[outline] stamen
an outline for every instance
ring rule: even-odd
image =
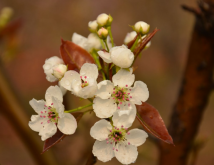
[[[79,77],[82,79],[82,76]]]
[[[118,108],[119,109],[120,109],[119,105]]]
[[[131,132],[126,133],[129,135],[130,133]]]
[[[115,150],[118,151],[118,149]]]
[[[113,149],[114,150],[115,150],[114,146]]]
[[[128,145],[130,145],[130,142],[128,142]]]
[[[53,103],[50,104],[53,105]]]
[[[129,97],[132,98],[132,96]]]
[[[128,87],[128,85],[125,86]]]
[[[43,124],[43,122],[40,123]]]
[[[86,79],[87,77],[88,76],[83,77]]]

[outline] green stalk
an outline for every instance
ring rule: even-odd
[[[140,35],[138,36],[137,37],[135,41],[130,50],[133,52],[138,43],[139,40],[141,36]]]
[[[80,107],[79,107],[75,109],[64,111],[65,113],[69,113],[79,111],[85,108],[89,107],[93,105],[93,103],[90,103],[90,104]]]
[[[112,34],[111,30],[111,26],[108,26],[107,28],[110,38],[112,46],[113,47],[114,47],[114,43]]]
[[[103,80],[106,80],[105,74],[103,70],[98,57],[99,57],[99,56],[95,50],[92,50],[91,54],[95,61],[98,67],[98,69],[101,73],[103,77]]]
[[[107,39],[103,40],[106,46],[108,52],[109,52],[109,48],[107,44]]]

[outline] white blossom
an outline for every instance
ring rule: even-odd
[[[127,44],[134,39],[137,35],[136,31],[133,31],[129,33],[128,32],[124,40],[124,43]],[[151,41],[149,41],[145,47],[144,50],[150,47],[151,45]],[[139,42],[144,39],[147,35],[145,35],[140,38],[142,39],[137,42]]]
[[[135,81],[135,83],[134,83],[135,77],[134,73],[133,75],[132,73],[132,69],[131,68],[129,72],[125,69],[120,69],[112,78],[113,83],[109,80],[105,80],[98,83],[98,90],[97,90],[95,99],[93,101],[93,108],[95,113],[97,117],[102,118],[106,118],[111,117],[116,110],[124,110],[132,109],[136,111],[136,107],[135,104],[140,105],[147,100],[149,96],[149,92],[147,86],[144,82],[140,81]],[[133,83],[135,87],[131,87]]]
[[[97,31],[98,25],[96,20],[92,21],[91,20],[88,24],[90,30],[95,31]]]
[[[49,59],[46,59],[44,66],[43,64],[44,73],[46,74],[46,78],[49,82],[53,82],[58,80],[58,78],[53,75],[54,73],[54,68],[55,68],[59,65],[64,64],[63,60],[60,58],[56,56],[52,56],[54,57],[50,57]]]
[[[96,80],[98,76],[98,70],[96,65],[94,64],[85,63],[81,68],[79,73],[73,70],[67,71],[64,76],[60,81],[62,86],[66,89],[70,91],[77,96],[81,97],[82,98],[90,98],[94,96],[97,90],[97,82]]]
[[[130,49],[129,49],[124,45],[120,46],[116,46],[112,48],[111,48],[109,53],[104,51],[98,51],[99,56],[107,63],[113,63],[118,66],[122,68],[129,68],[132,64],[134,60],[134,55],[131,51]]]
[[[136,115],[136,111],[130,110],[125,110],[121,111],[116,111],[113,116],[112,121],[113,121],[113,125],[109,122],[108,121],[103,119],[95,123],[92,127],[90,131],[90,135],[96,140],[92,151],[94,155],[95,156],[101,161],[105,162],[109,161],[114,157],[115,157],[123,164],[127,164],[134,163],[136,160],[138,155],[137,146],[141,145],[145,142],[148,135],[145,131],[138,129],[133,129],[129,131],[128,130],[128,129],[132,124],[135,119]]]
[[[57,132],[57,128],[64,134],[70,135],[74,133],[77,127],[77,123],[75,118],[74,118],[72,114],[68,113],[64,113],[64,106],[62,103],[63,99],[61,91],[59,87],[57,86],[50,86],[47,90],[45,96],[46,101],[42,100],[36,101],[38,100],[33,99],[29,102],[31,106],[35,111],[38,115],[32,115],[31,120],[29,123],[29,127],[33,130],[40,133],[39,134],[40,136],[43,141],[51,137]]]
[[[98,32],[97,32],[99,37],[104,40],[107,38],[108,34],[108,30],[102,27],[102,28],[99,29]]]
[[[105,26],[109,21],[109,15],[108,15],[104,13],[103,13],[99,15],[98,14],[97,21],[98,25],[101,26]]]
[[[72,42],[76,44],[84,49],[89,52],[93,49],[101,49],[101,45],[102,47],[100,40],[100,39],[96,34],[92,33],[91,32],[88,36],[88,38],[82,36],[76,33],[74,33],[72,37]]]
[[[64,75],[67,70],[67,66],[63,64],[60,64],[54,67],[53,68],[53,76],[57,77],[55,78],[61,79]]]
[[[140,22],[135,23],[134,28],[137,33],[145,34],[148,33],[149,29],[150,29],[150,25],[145,22],[141,21],[138,21]]]

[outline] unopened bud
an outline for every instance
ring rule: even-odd
[[[93,32],[97,31],[98,25],[96,20],[92,21],[91,20],[88,24],[90,30]]]
[[[6,25],[12,16],[13,14],[13,9],[9,7],[5,7],[1,10],[0,17],[0,27],[2,27]]]
[[[138,33],[145,34],[149,32],[150,26],[150,25],[142,21],[137,22],[134,26],[134,30]]]
[[[60,64],[56,66],[53,68],[53,74],[56,78],[61,79],[64,75],[67,70],[67,66],[63,64]]]
[[[113,18],[111,16],[104,13],[102,14],[101,14],[97,17],[97,21],[98,25],[102,27],[103,26],[110,26],[113,20]]]
[[[105,40],[107,38],[108,34],[108,30],[102,27],[102,29],[101,27],[98,31],[98,35],[101,39]]]

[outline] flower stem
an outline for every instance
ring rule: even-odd
[[[95,61],[98,67],[98,69],[101,73],[103,77],[103,80],[106,80],[105,74],[103,70],[99,60],[99,56],[96,51],[97,50],[92,50],[91,54]]]
[[[138,43],[139,40],[141,36],[140,35],[138,36],[137,37],[135,41],[130,50],[133,52]]]
[[[108,26],[107,28],[110,38],[112,46],[113,47],[114,47],[114,43],[112,34],[111,30],[111,26]]]
[[[107,44],[107,39],[103,40],[106,46],[107,51],[109,52],[109,48]]]
[[[80,107],[79,107],[75,109],[64,111],[65,113],[69,113],[79,111],[85,108],[89,107],[93,105],[93,103],[90,103],[90,104]]]

